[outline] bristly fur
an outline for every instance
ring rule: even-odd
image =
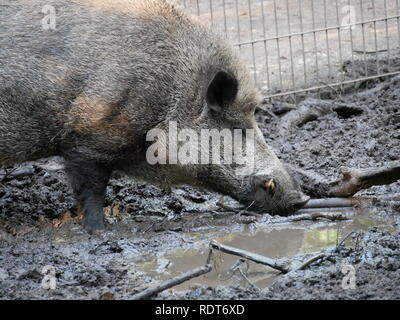
[[[257,128],[253,113],[259,97],[246,69],[240,62],[224,39],[194,17],[189,16],[178,7],[165,0],[4,0],[0,6],[0,166],[55,155],[64,155],[68,164],[67,169],[79,201],[101,202],[107,178],[113,170],[121,170],[134,176],[165,184],[186,183],[200,185],[238,197],[253,192],[251,182],[243,187],[241,178],[235,177],[229,166],[148,166],[145,159],[146,133],[156,127],[165,128],[170,120],[176,121],[180,127],[195,128]],[[233,102],[214,118],[205,107],[208,84],[219,71],[226,72],[237,80],[237,94]],[[265,143],[261,133],[256,129],[258,155],[256,161],[256,173],[262,175],[266,168],[270,168],[268,177],[280,181],[282,194],[279,198],[286,199],[285,194],[293,189],[291,179],[276,156]],[[55,30],[42,28],[42,23],[47,13],[41,10],[46,6],[54,6],[56,26]],[[87,206],[87,212],[96,209]]]

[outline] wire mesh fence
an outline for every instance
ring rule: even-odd
[[[210,21],[213,27],[221,30],[239,52],[243,60],[247,63],[256,83],[266,96],[271,98],[299,94],[304,92],[329,88],[341,88],[346,85],[356,85],[362,81],[400,73],[399,47],[400,43],[400,0],[180,0],[188,11]]]

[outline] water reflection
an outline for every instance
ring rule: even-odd
[[[205,264],[208,254],[207,242],[213,240],[272,258],[290,257],[298,254],[318,252],[328,247],[335,245],[350,231],[375,227],[388,231],[395,231],[391,225],[390,221],[379,221],[367,216],[357,216],[351,220],[334,223],[330,222],[296,222],[279,225],[275,224],[266,224],[261,226],[255,231],[244,228],[238,231],[209,234],[202,232],[201,236],[194,233],[185,235],[193,239],[205,239],[204,246],[198,248],[180,249],[165,253],[160,257],[151,259],[147,262],[141,264],[136,267],[151,277],[163,280]],[[188,290],[195,282],[204,285],[221,285],[240,284],[246,286],[250,285],[241,277],[229,274],[230,267],[238,260],[236,256],[215,252],[214,261],[216,268],[211,272],[203,276],[184,283],[174,288],[174,290]],[[278,274],[276,270],[249,261],[247,273],[247,277],[260,288],[264,288],[271,284]]]

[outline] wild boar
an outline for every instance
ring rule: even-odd
[[[265,142],[253,116],[260,97],[247,71],[227,42],[209,27],[166,0],[12,0],[4,0],[0,6],[0,166],[57,155],[64,156],[68,178],[84,215],[84,227],[89,233],[104,228],[102,211],[107,184],[113,171],[117,170],[136,178],[165,185],[190,184],[232,196],[252,209],[273,214],[290,214],[305,204],[309,198],[302,193],[273,151]],[[209,129],[248,132],[252,130],[254,138],[253,171],[245,175],[236,174],[235,163],[150,163],[147,156],[150,143],[148,133],[155,128],[168,131],[172,121],[178,129],[189,128],[198,132]]]

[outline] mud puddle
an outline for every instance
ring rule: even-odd
[[[209,253],[208,246],[209,241],[213,240],[226,245],[246,250],[272,258],[281,258],[317,252],[336,244],[349,232],[359,230],[367,230],[374,227],[378,230],[389,232],[396,232],[391,221],[378,219],[369,212],[360,213],[346,207],[346,212],[354,215],[351,220],[336,222],[310,222],[306,221],[296,222],[259,223],[243,226],[240,230],[228,231],[222,231],[218,229],[214,232],[207,230],[181,234],[186,238],[195,240],[196,246],[186,249],[178,249],[160,253],[156,256],[150,256],[138,265],[137,269],[143,272],[148,276],[156,280],[165,280],[205,264]],[[234,285],[249,286],[250,282],[261,289],[270,286],[279,274],[276,270],[250,261],[241,267],[247,278],[246,280],[239,272],[232,273],[232,266],[238,261],[239,257],[214,251],[214,263],[216,267],[209,273],[201,277],[193,279],[175,287],[172,291],[181,291],[193,289],[201,285],[205,286]],[[348,245],[357,245],[349,240]]]

